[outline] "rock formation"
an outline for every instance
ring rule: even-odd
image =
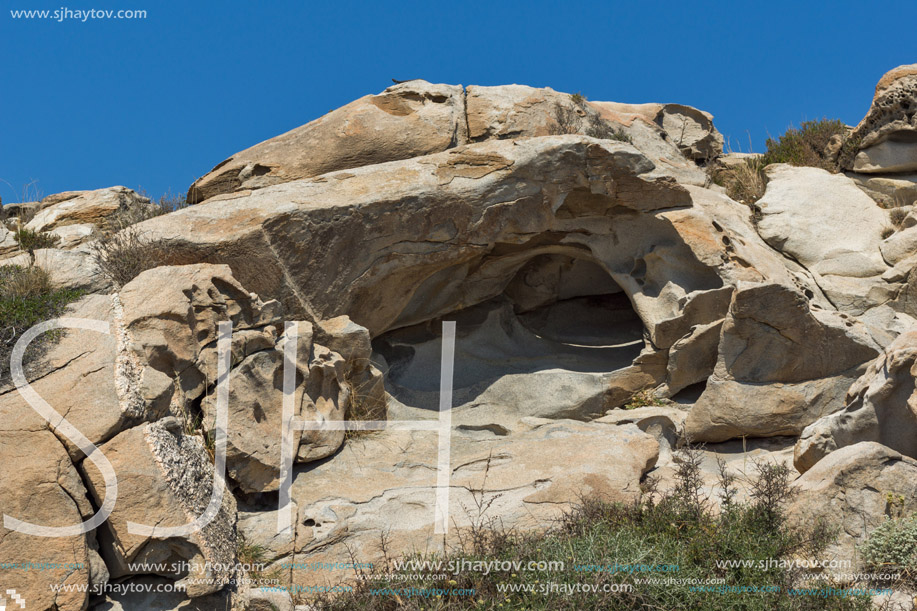
[[[25,373],[34,390],[57,412],[43,419],[11,384],[0,389],[0,508],[4,514],[46,526],[74,525],[108,507],[108,482],[98,459],[103,454],[119,478],[118,498],[104,525],[87,533],[44,540],[0,526],[0,558],[24,563],[40,554],[67,569],[7,573],[33,609],[175,609],[187,604],[292,609],[290,595],[225,586],[244,572],[235,567],[242,545],[257,545],[285,585],[315,585],[326,577],[288,568],[296,563],[378,557],[380,536],[399,551],[437,549],[438,426],[443,322],[456,323],[449,465],[449,522],[458,530],[492,519],[521,530],[540,527],[588,494],[630,503],[649,474],[670,485],[677,466],[674,451],[688,442],[707,442],[701,472],[704,487],[713,487],[717,452],[734,471],[748,458],[767,457],[800,472],[793,514],[836,517],[844,528],[838,551],[849,554],[884,512],[880,496],[886,490],[912,498],[916,450],[917,211],[898,212],[899,231],[889,231],[888,205],[913,206],[917,152],[915,67],[904,66],[883,77],[868,115],[851,134],[833,143],[846,173],[777,164],[766,168],[766,192],[752,207],[731,200],[704,171],[721,153],[723,140],[708,113],[678,104],[621,104],[525,86],[467,87],[409,81],[361,98],[310,123],[235,154],[190,185],[187,207],[159,216],[150,201],[123,187],[65,193],[23,204],[0,228],[0,265],[45,266],[54,286],[84,290],[66,316],[96,320],[102,327],[64,331]],[[92,251],[93,240],[130,226],[147,245],[153,266],[121,286],[105,276]],[[53,587],[110,583],[186,584],[185,594],[90,596]],[[20,248],[15,231],[21,226],[57,238],[31,252]],[[293,462],[289,505],[282,505],[285,446]],[[204,515],[208,525],[189,533],[174,530]],[[89,457],[69,424],[99,449]],[[346,433],[340,421],[382,430]],[[224,429],[220,408],[223,391],[229,399]],[[146,535],[130,524],[156,526]],[[278,532],[285,515],[293,527]]]

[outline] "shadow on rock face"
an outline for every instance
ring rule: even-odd
[[[439,410],[440,337],[442,320],[453,320],[457,323],[453,396],[454,416],[461,424],[478,424],[478,415],[508,426],[507,421],[527,416],[583,418],[600,411],[611,373],[630,366],[643,348],[643,325],[623,291],[611,294],[568,299],[517,314],[510,299],[500,297],[442,318],[384,334],[374,341],[375,356],[387,372],[386,386],[396,401],[411,409]]]

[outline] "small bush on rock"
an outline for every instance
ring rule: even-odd
[[[889,209],[889,220],[896,229],[901,229],[905,220],[910,212],[910,208],[897,207]]]
[[[21,249],[30,253],[32,253],[36,250],[44,248],[52,248],[60,241],[59,237],[47,232],[38,232],[21,227],[14,232],[14,238]]]
[[[766,143],[767,151],[763,157],[763,167],[772,163],[787,163],[791,165],[817,167],[833,172],[837,171],[837,160],[832,157],[828,150],[830,141],[836,136],[844,137],[847,132],[847,127],[842,121],[835,119],[823,119],[803,122],[798,129],[791,126],[779,139],[768,139]]]
[[[579,134],[600,139],[605,139],[628,143],[632,143],[630,136],[621,129],[615,127],[603,119],[595,109],[587,105],[585,97],[575,93],[571,98],[577,108],[572,108],[566,105],[555,104],[554,115],[556,123],[551,130],[552,135]]]
[[[728,166],[717,166],[710,171],[713,182],[725,188],[728,196],[736,201],[750,206],[763,196],[766,187],[764,172],[765,165],[761,156],[744,159],[738,163]]]
[[[25,331],[37,324],[60,315],[69,304],[82,294],[78,291],[53,289],[46,271],[34,265],[26,267],[12,265],[0,266],[0,382],[9,381],[10,359],[13,347]],[[29,363],[54,337],[54,333],[44,335],[29,346],[24,361]]]
[[[103,275],[113,282],[117,287],[122,287],[144,271],[163,265],[169,264],[168,246],[164,240],[148,240],[137,227],[130,226],[120,232],[102,235],[89,246],[94,261]]]

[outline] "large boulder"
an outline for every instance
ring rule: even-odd
[[[682,187],[661,179],[643,177],[654,165],[630,145],[578,136],[557,136],[513,141],[489,141],[410,160],[350,170],[238,194],[233,199],[209,202],[144,222],[139,227],[153,239],[164,238],[174,257],[227,263],[243,285],[264,297],[280,299],[289,313],[301,313],[313,321],[345,314],[375,335],[386,329],[410,325],[496,296],[529,259],[543,253],[601,260],[613,276],[630,277],[635,266],[649,269],[674,265],[685,268],[683,281],[712,286],[720,283],[715,272],[693,262],[673,234],[670,223],[637,213],[690,205],[690,196]],[[606,234],[619,233],[627,248],[613,248]],[[636,282],[657,283],[662,291],[665,279],[649,277]],[[613,227],[606,216],[620,211],[620,222]],[[642,223],[644,236],[630,234]],[[593,235],[573,230],[592,226]],[[650,254],[659,240],[658,253]]]
[[[888,72],[880,79],[869,111],[850,136],[857,147],[850,169],[858,173],[917,172],[917,63],[898,67]]]
[[[292,339],[285,333],[274,347],[257,351],[247,357],[229,373],[229,409],[227,451],[227,467],[230,476],[245,493],[277,490],[279,486],[283,413],[284,347]],[[353,400],[346,362],[342,356],[314,342],[312,324],[302,322],[297,324],[297,356],[294,395],[294,419],[316,423],[346,420]],[[298,431],[293,431],[296,462],[307,462],[327,457],[336,451],[344,440],[344,431]],[[210,394],[201,402],[207,428],[212,431],[216,418],[215,394]]]
[[[658,103],[632,104],[605,102],[596,102],[596,106],[622,117],[632,116],[656,125],[664,131],[666,141],[674,143],[686,158],[699,162],[710,162],[723,154],[724,138],[713,125],[713,116],[709,113],[683,104],[662,104]]]
[[[414,79],[386,89],[382,94],[365,96],[314,121],[235,154],[193,183],[188,192],[188,201],[196,204],[214,196],[255,189],[352,168],[418,157],[485,140],[573,134],[630,141],[661,166],[660,174],[670,175],[687,184],[704,185],[706,178],[692,160],[713,158],[722,150],[722,136],[713,128],[711,115],[690,107],[672,104],[646,105],[639,124],[634,127],[632,117],[617,114],[604,103],[591,103],[582,98],[550,89],[515,85],[487,87],[434,84]],[[678,131],[677,138],[669,134],[669,129]]]
[[[894,290],[880,277],[888,268],[880,250],[884,231],[890,225],[886,214],[845,175],[829,173],[823,169],[775,164],[767,168],[768,183],[765,195],[755,204],[760,216],[757,225],[758,232],[769,245],[796,261],[811,272],[826,295],[838,309],[859,314],[873,306],[884,303],[894,296]]]
[[[911,330],[902,334],[871,363],[865,373],[849,388],[844,409],[821,419],[805,428],[796,446],[795,461],[797,469],[802,472],[809,469],[825,456],[838,449],[860,442],[878,442],[906,456],[917,458],[917,386],[914,381],[917,374],[917,331]]]
[[[59,527],[77,525],[94,513],[79,475],[61,443],[45,426],[44,422],[28,407],[11,409],[8,401],[0,402],[0,514],[42,526]],[[4,565],[2,574],[4,594],[12,590],[21,596],[27,605],[26,609],[57,609],[61,611],[81,611],[87,607],[88,595],[85,589],[90,583],[93,563],[103,566],[94,548],[94,533],[63,537],[40,537],[11,530],[0,524],[0,550]],[[73,588],[64,591],[61,586]]]
[[[119,477],[117,502],[103,528],[103,553],[113,578],[150,573],[176,579],[191,598],[219,591],[234,577],[237,545],[235,500],[224,484],[222,498],[211,521],[195,532],[184,535],[156,534],[155,529],[185,526],[205,514],[212,497],[215,472],[201,436],[184,434],[182,422],[171,417],[127,430],[100,447]],[[105,495],[105,483],[97,468],[83,464],[90,490],[97,504],[101,505]],[[129,532],[128,522],[154,527],[153,535],[136,534]]]
[[[85,242],[99,229],[116,229],[121,227],[117,217],[136,220],[144,217],[144,212],[152,208],[150,200],[123,186],[116,186],[92,191],[69,192],[47,197],[42,201],[41,208],[24,227],[29,230],[39,232],[48,232],[59,237],[61,247],[73,247]]]
[[[653,174],[654,164],[628,144],[579,136],[556,136],[509,141],[488,141],[421,158],[357,169],[274,186],[191,207],[140,224],[151,239],[164,239],[173,258],[225,262],[244,286],[262,296],[282,300],[287,312],[315,321],[345,314],[375,336],[388,329],[408,326],[498,296],[522,268],[537,255],[582,258],[599,266],[627,293],[651,334],[659,321],[679,315],[688,293],[722,287],[724,277],[747,279],[779,277],[779,282],[794,282],[785,265],[756,236],[734,202],[703,189],[691,192]],[[724,232],[715,217],[720,206],[730,226]]]
[[[451,438],[451,469],[447,545],[453,545],[468,528],[494,524],[518,531],[541,528],[587,496],[632,503],[640,494],[640,478],[655,465],[658,453],[657,440],[633,426],[532,419],[526,431],[507,437],[485,431],[471,432],[455,431]],[[434,534],[438,440],[435,431],[391,431],[363,438],[336,457],[297,474],[290,494],[298,506],[295,522],[295,554],[286,560],[304,564],[314,562],[381,562],[380,540],[391,550],[433,551],[441,548],[444,536]],[[332,584],[335,580],[352,580],[352,573],[342,571],[332,573],[294,568],[288,573],[295,585]]]
[[[341,170],[415,157],[442,151],[467,141],[462,86],[431,84],[421,80],[414,80],[388,88],[382,94],[365,96],[309,123],[240,152],[219,164],[190,187],[187,198],[190,203],[197,203],[216,195],[247,189],[253,189]]]
[[[583,418],[625,403],[634,392],[670,381],[672,391],[705,379],[712,371],[716,332],[694,333],[692,326],[715,324],[726,316],[733,285],[740,281],[773,282],[807,293],[816,302],[830,306],[804,267],[791,268],[761,240],[751,225],[746,208],[717,193],[694,186],[684,187],[657,173],[655,164],[629,144],[576,135],[485,141],[424,157],[332,173],[214,199],[140,224],[141,231],[162,243],[176,261],[226,263],[239,283],[265,298],[281,300],[288,317],[314,323],[344,315],[374,338],[401,331],[392,363],[402,374],[419,367],[415,385],[394,383],[417,392],[403,402],[422,408],[423,394],[436,404],[424,365],[437,355],[437,319],[468,311],[461,333],[482,338],[487,349],[465,352],[462,402],[476,407],[461,424],[510,428],[524,415]],[[681,362],[697,361],[684,375],[667,372],[668,353],[684,352]],[[172,271],[153,271],[167,291]],[[538,344],[539,367],[522,346]],[[180,317],[156,317],[181,331]],[[510,308],[500,315],[487,304],[508,303]],[[200,368],[169,367],[187,376]],[[546,401],[559,393],[566,401]]]
[[[734,295],[720,335],[716,365],[704,391],[686,420],[686,435],[693,441],[716,442],[739,436],[798,435],[805,427],[819,418],[842,408],[846,390],[865,368],[865,363],[878,355],[879,348],[862,324],[843,314],[811,308],[804,296],[782,285],[768,284],[740,284]]]

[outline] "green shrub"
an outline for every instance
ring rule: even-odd
[[[437,580],[412,568],[395,569],[386,554],[387,567],[362,575],[352,592],[310,601],[316,608],[333,610],[508,609],[596,609],[735,610],[870,609],[869,597],[793,596],[788,589],[803,584],[800,571],[772,561],[819,555],[830,541],[833,534],[820,523],[791,528],[782,509],[791,492],[788,467],[761,463],[750,483],[750,501],[737,502],[735,479],[721,463],[720,510],[706,497],[700,471],[701,454],[689,448],[679,456],[676,486],[661,498],[649,482],[639,503],[621,504],[588,497],[547,532],[522,534],[507,531],[491,520],[489,530],[471,529],[459,535],[459,546],[443,555],[407,556],[406,560],[455,562],[495,561],[554,562],[552,570],[537,570],[515,573],[462,571]],[[475,591],[473,596],[444,596],[438,599],[394,596],[381,590],[407,585],[414,588],[451,588]],[[596,586],[598,591],[572,593],[538,588],[551,583]],[[615,566],[668,567],[661,572],[598,570],[587,568]],[[726,580],[722,588],[703,588],[691,583],[714,578]],[[628,591],[604,592],[603,585],[632,586]],[[779,591],[741,591],[737,588],[779,588]],[[534,583],[533,592],[517,589]],[[387,544],[383,536],[381,547],[384,554]],[[655,584],[642,581],[647,578],[656,578]],[[831,586],[828,581],[811,587]]]
[[[39,323],[61,315],[68,304],[80,297],[82,293],[74,290],[52,289],[47,272],[36,266],[25,267],[9,265],[0,267],[0,381],[6,382],[9,378],[10,358],[13,346],[25,331]],[[23,362],[29,362],[57,336],[53,332],[44,335],[30,345]]]
[[[831,158],[827,151],[828,145],[834,136],[846,137],[847,127],[842,121],[835,119],[820,119],[801,123],[799,128],[790,127],[785,133],[776,140],[769,138],[766,142],[767,150],[762,159],[764,166],[774,163],[787,163],[791,165],[817,167],[833,172],[837,172],[837,160]]]
[[[38,232],[21,227],[14,231],[14,238],[21,249],[30,253],[32,253],[36,250],[44,248],[53,248],[61,239],[57,236],[47,232]]]
[[[912,580],[917,576],[917,513],[908,517],[887,519],[870,533],[866,542],[861,546],[860,550],[865,564],[872,569],[895,567],[902,570],[906,577]]]

